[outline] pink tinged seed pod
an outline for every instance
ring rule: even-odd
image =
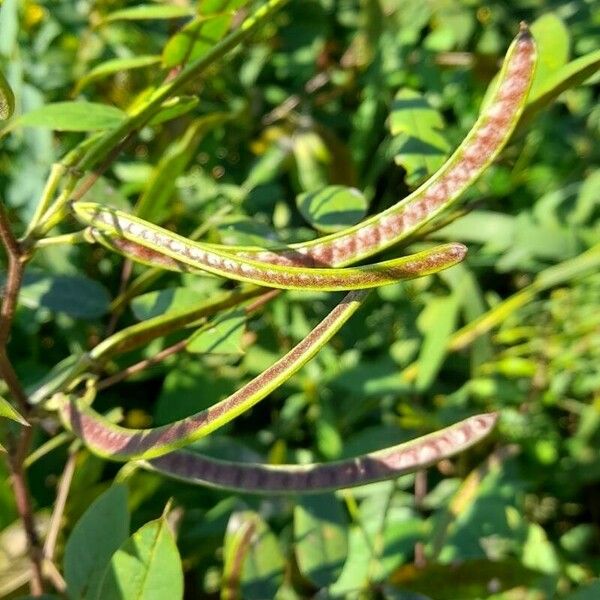
[[[306,253],[313,258],[315,265],[337,266],[347,264],[372,254],[405,238],[410,233],[424,224],[453,202],[475,181],[485,166],[491,162],[507,142],[522,110],[534,73],[536,54],[534,41],[526,25],[522,24],[521,30],[508,52],[501,73],[498,86],[487,109],[481,115],[463,143],[441,168],[435,177],[387,212],[379,220],[375,217],[345,233],[327,237],[295,247],[295,252]],[[286,263],[280,263],[279,252],[272,253],[262,260],[289,265],[306,265],[302,256],[284,251]],[[391,228],[389,221],[393,213],[402,214],[404,219]],[[352,252],[342,250],[344,239],[352,240]],[[250,259],[254,254],[245,253]],[[334,244],[332,253],[330,244]]]
[[[186,451],[177,451],[141,464],[147,468],[192,484],[208,485],[254,493],[317,493],[332,489],[341,489],[392,478],[424,468],[467,449],[490,433],[497,420],[497,412],[472,416],[454,425],[404,444],[341,461],[303,466],[291,465],[268,466],[259,464],[242,464],[219,460]]]
[[[162,455],[202,437],[229,421],[261,400],[275,387],[280,385],[317,352],[358,308],[366,296],[366,291],[350,292],[307,336],[283,357],[229,397],[205,410],[165,426],[142,430],[129,429],[113,425],[89,408],[80,408],[74,401],[66,401],[60,408],[61,416],[66,426],[85,442],[91,450],[101,455],[121,460],[149,458]]]

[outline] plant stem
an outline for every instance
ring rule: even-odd
[[[132,375],[142,371],[162,361],[172,355],[182,351],[185,347],[188,340],[184,339],[164,349],[153,356],[147,359],[140,361],[109,377],[100,381],[96,386],[97,391],[105,389],[123,380]]]
[[[24,262],[19,244],[12,232],[4,206],[0,203],[0,239],[6,250],[8,266],[6,284],[0,309],[0,375],[5,381],[12,395],[17,402],[25,417],[29,411],[29,406],[26,395],[20,383],[8,356],[6,348],[15,311],[19,292],[23,280]]]
[[[12,232],[9,220],[3,205],[0,203],[0,239],[6,251],[8,264],[6,285],[0,309],[0,373],[13,397],[17,401],[24,417],[29,416],[30,408],[27,397],[10,361],[6,348],[15,312],[26,260],[22,254],[20,246]],[[30,590],[33,597],[43,594],[42,554],[35,526],[27,481],[23,466],[23,462],[28,452],[33,432],[32,427],[22,427],[17,438],[10,438],[8,462],[17,511],[22,521],[27,540],[31,566]]]
[[[44,558],[48,561],[53,561],[54,554],[63,515],[69,491],[75,470],[77,459],[77,449],[80,444],[76,444],[74,450],[72,447],[70,452],[59,483],[55,502],[48,533],[44,545]]]
[[[22,428],[18,439],[12,444],[8,462],[11,473],[11,479],[17,512],[22,521],[27,540],[31,567],[30,591],[33,596],[43,595],[42,552],[35,526],[28,485],[23,467],[23,461],[28,451],[33,431],[29,428]]]
[[[98,391],[105,389],[123,380],[132,375],[142,371],[185,349],[189,339],[184,339],[166,348],[149,358],[138,362],[113,375],[102,380],[95,386]],[[244,308],[245,313],[249,315],[263,306],[279,295],[280,290],[269,290]],[[208,329],[213,326],[210,321],[200,329]]]

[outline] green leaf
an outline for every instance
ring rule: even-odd
[[[551,575],[558,575],[561,567],[557,552],[553,545],[548,539],[546,533],[542,527],[536,523],[529,523],[527,538],[523,546],[522,562],[525,567]]]
[[[99,594],[99,587],[106,567],[112,555],[129,536],[129,514],[127,508],[127,489],[119,485],[113,485],[93,502],[76,524],[66,544],[64,563],[64,571],[70,598],[75,599],[85,598],[89,600],[94,600],[108,597]]]
[[[539,86],[534,94],[530,94],[528,98],[528,104],[522,116],[521,121],[525,122],[545,107],[551,103],[564,91],[577,86],[584,82],[597,72],[600,68],[600,49],[578,58],[568,63],[553,73],[548,75],[543,84]]]
[[[169,99],[163,103],[160,109],[152,118],[149,122],[149,124],[154,126],[177,118],[193,110],[199,103],[199,98],[195,96],[178,96]]]
[[[344,598],[351,597],[356,591],[364,588],[369,585],[369,570],[372,557],[368,541],[362,527],[352,527],[349,532],[348,543],[349,548],[346,562],[342,572],[338,579],[329,589],[332,598]]]
[[[389,128],[392,135],[399,138],[400,145],[395,156],[395,162],[406,170],[408,183],[413,184],[434,173],[443,163],[448,153],[449,145],[442,133],[444,126],[444,121],[440,113],[429,105],[425,97],[412,89],[401,89],[395,96],[389,120]]]
[[[235,382],[229,377],[219,377],[215,371],[204,367],[196,356],[180,358],[176,365],[171,368],[165,378],[154,409],[154,424],[161,424],[171,423],[174,419],[184,418],[199,411],[207,409],[222,399],[235,391]]]
[[[240,591],[239,596],[245,600],[263,600],[267,598],[274,598],[283,580],[285,560],[278,542],[276,538],[267,525],[258,514],[250,511],[240,511],[232,514],[226,532],[224,546],[224,574],[226,579],[223,587]]]
[[[428,388],[435,378],[442,364],[447,351],[447,343],[455,328],[460,303],[458,294],[453,293],[445,297],[434,298],[429,301],[419,318],[419,327],[426,334],[419,355],[419,365],[416,385],[419,390],[424,390]]]
[[[368,202],[364,195],[357,189],[338,185],[334,185],[301,194],[296,199],[296,203],[301,214],[314,228],[327,233],[337,231],[358,223],[366,214],[368,207]]]
[[[404,565],[391,576],[391,584],[428,596],[437,600],[463,600],[481,598],[513,598],[510,589],[527,590],[525,594],[536,598],[535,584],[539,579],[539,574],[526,568],[518,561],[514,559],[493,560],[485,559],[470,559],[451,566],[430,562],[423,568],[415,569],[413,565]],[[490,594],[491,581],[495,583],[497,593]],[[542,593],[539,597],[545,597]]]
[[[186,6],[179,6],[172,4],[164,4],[162,5],[141,5],[115,11],[111,13],[104,18],[105,23],[121,20],[156,20],[175,19],[192,16],[192,9]]]
[[[76,318],[89,319],[95,319],[106,313],[109,307],[110,297],[106,289],[100,284],[95,281],[81,275],[44,275],[40,273],[26,273],[19,300],[21,304],[33,309],[46,308],[54,312],[61,312]]]
[[[219,15],[202,15],[195,18],[171,38],[164,47],[162,57],[163,67],[173,67],[196,59],[212,48],[223,36],[229,28],[233,14],[221,14]]]
[[[188,340],[186,347],[187,351],[194,353],[243,355],[244,351],[242,343],[242,339],[245,329],[246,317],[244,309],[236,309],[222,314],[213,319],[208,328],[203,328],[191,336]]]
[[[205,132],[229,119],[229,114],[216,113],[196,120],[187,128],[183,136],[167,147],[154,171],[146,189],[140,198],[135,212],[139,217],[147,219],[156,223],[163,221],[169,213],[167,206],[175,191],[177,179],[184,171],[194,156]]]
[[[28,427],[29,425],[25,418],[21,416],[18,412],[7,400],[0,396],[0,417],[8,418],[16,422]]]
[[[219,281],[212,279],[205,278],[201,280],[204,285],[193,288],[185,287],[173,287],[147,293],[137,297],[132,301],[131,306],[133,313],[138,320],[143,321],[161,315],[169,313],[173,313],[193,308],[211,295],[214,291]]]
[[[310,192],[321,189],[327,185],[329,181],[329,167],[332,161],[332,156],[322,137],[316,131],[303,131],[301,130],[295,133],[293,140],[293,153],[296,165],[296,173],[298,180],[299,187],[304,191]]]
[[[2,71],[0,71],[0,120],[5,120],[10,118],[14,112],[15,104],[15,100],[13,92]]]
[[[341,572],[348,553],[348,543],[347,520],[345,513],[338,499],[332,493],[322,495],[306,496],[299,499],[294,511],[294,529],[295,551],[300,572],[319,587],[328,586],[337,580]]]
[[[102,130],[118,126],[126,116],[124,112],[113,106],[90,102],[72,101],[74,102],[60,102],[48,104],[20,116],[11,124],[11,128],[16,126],[31,127],[41,127],[61,131],[76,131],[80,132]]]
[[[174,536],[164,516],[159,519],[146,524],[128,539],[113,555],[105,572],[99,597],[103,599],[142,600],[163,600],[167,598],[174,600],[183,599],[183,573],[181,561]]]
[[[150,55],[135,56],[124,58],[118,58],[106,61],[98,65],[91,70],[78,81],[75,89],[75,93],[79,93],[82,89],[91,83],[109,76],[126,71],[154,65],[160,63],[160,56]]]
[[[212,48],[229,30],[234,10],[247,3],[248,0],[221,0],[216,2],[212,0],[203,0],[198,9],[199,15],[187,24],[168,41],[163,50],[162,59],[164,67],[173,67],[177,65],[195,60]]]
[[[590,583],[583,586],[574,592],[565,597],[564,600],[597,600],[598,597],[600,597],[600,580],[596,579]]]
[[[560,17],[554,13],[548,12],[540,17],[532,24],[530,29],[536,41],[538,52],[538,61],[535,74],[530,93],[530,97],[535,97],[539,89],[543,88],[546,80],[567,63],[570,50],[570,38],[568,29]]]

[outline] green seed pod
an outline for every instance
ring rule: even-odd
[[[13,91],[1,71],[0,72],[0,120],[6,120],[10,118],[14,112],[15,102]]]

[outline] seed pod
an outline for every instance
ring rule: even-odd
[[[15,100],[13,92],[1,70],[0,72],[0,120],[7,120],[13,115],[15,106]]]
[[[491,99],[464,140],[452,155],[434,175],[407,197],[385,211],[341,232],[319,238],[310,242],[292,245],[280,251],[243,248],[228,248],[242,256],[281,265],[330,266],[341,267],[366,258],[402,241],[456,202],[465,190],[470,187],[498,155],[508,141],[525,107],[536,66],[536,49],[534,40],[524,22],[520,31],[508,50]]]
[[[233,462],[215,459],[190,451],[177,451],[143,463],[144,467],[170,477],[194,484],[228,489],[248,493],[271,494],[287,494],[291,493],[308,494],[346,488],[398,477],[432,465],[442,460],[465,450],[490,433],[497,420],[497,413],[488,413],[470,417],[458,423],[425,436],[382,450],[345,460],[328,463],[304,465],[271,465]]]
[[[59,409],[64,425],[74,433],[95,453],[117,461],[154,458],[182,447],[212,432],[254,405],[282,384],[315,355],[321,347],[325,345],[359,307],[368,293],[359,291],[349,293],[301,342],[271,366],[229,397],[205,410],[165,426],[148,429],[128,429],[113,424],[90,408],[78,406],[76,402],[65,398]]]
[[[296,267],[274,265],[232,255],[222,249],[188,239],[132,215],[94,203],[86,202],[77,202],[72,205],[75,216],[86,225],[91,226],[90,233],[104,244],[137,261],[176,270],[203,270],[227,278],[273,288],[330,291],[373,288],[397,282],[402,279],[410,279],[434,273],[460,262],[466,256],[466,246],[456,243],[445,244],[412,255],[369,265],[341,269]]]

